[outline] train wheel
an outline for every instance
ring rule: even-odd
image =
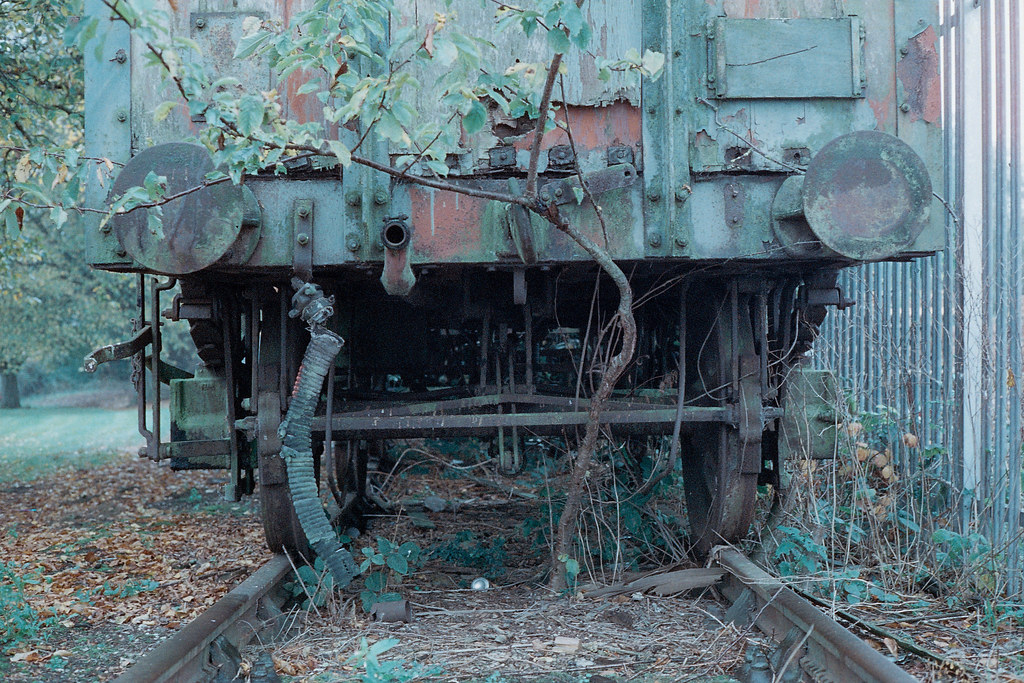
[[[328,454],[327,470],[328,482],[331,492],[338,507],[338,516],[336,522],[343,528],[355,527],[361,530],[366,527],[363,517],[367,507],[367,473],[371,450],[379,446],[378,442],[372,442],[368,445],[356,440],[335,444],[332,454]]]
[[[697,377],[693,378],[704,397],[704,405],[733,405],[737,412],[737,424],[717,423],[702,423],[694,426],[688,435],[684,436],[682,465],[691,547],[695,555],[704,556],[715,544],[737,542],[747,534],[754,517],[761,449],[760,382],[747,303],[742,296],[731,312],[730,298],[726,297],[726,304],[713,322],[696,362]],[[731,320],[736,311],[736,324]]]
[[[280,456],[281,439],[278,433],[283,414],[280,389],[280,369],[284,358],[280,342],[281,309],[275,303],[264,307],[258,345],[258,358],[256,362],[258,395],[257,402],[257,448],[259,475],[261,515],[268,547],[275,552],[286,551],[291,554],[312,560],[313,554],[295,512],[288,484],[286,464]]]

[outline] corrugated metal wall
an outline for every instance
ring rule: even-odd
[[[960,532],[978,531],[990,540],[1000,568],[1002,589],[1009,595],[1022,595],[1021,457],[1024,410],[1021,327],[1024,302],[1024,230],[1021,226],[1022,150],[1021,47],[1024,11],[1016,0],[943,0],[941,33],[947,173],[936,193],[947,209],[947,251],[909,264],[882,263],[846,271],[840,278],[846,294],[858,302],[853,309],[829,315],[816,352],[816,363],[836,370],[864,411],[892,410],[899,426],[920,437],[921,448],[909,449],[894,443],[900,468],[906,476],[922,470],[930,457],[929,471],[946,478],[952,491],[959,494]]]

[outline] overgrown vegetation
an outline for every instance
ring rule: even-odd
[[[982,531],[960,520],[970,493],[954,490],[948,455],[942,448],[927,444],[900,422],[895,412],[884,407],[872,412],[857,412],[846,409],[836,460],[807,460],[789,463],[793,471],[781,524],[769,530],[770,555],[784,576],[798,578],[819,595],[852,603],[873,601],[904,602],[917,593],[941,599],[951,606],[981,602],[988,613],[1020,619],[1020,607],[1006,602],[997,576],[1006,559],[1003,549],[993,547]]]
[[[5,649],[13,648],[36,639],[42,629],[55,623],[55,617],[45,618],[41,617],[25,598],[26,585],[38,583],[41,579],[39,572],[28,572],[22,567],[10,562],[0,562],[0,648]]]

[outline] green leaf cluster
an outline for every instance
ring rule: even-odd
[[[505,573],[507,562],[506,539],[501,535],[488,538],[480,538],[471,530],[461,530],[450,538],[430,549],[430,556],[463,567],[479,569],[482,575],[490,579],[498,578]]]
[[[323,560],[317,556],[313,566],[305,565],[300,565],[296,571],[295,580],[287,582],[282,587],[296,599],[304,610],[323,607],[333,593],[335,586],[333,576],[328,570]]]
[[[362,669],[359,680],[363,683],[402,683],[439,674],[442,670],[437,667],[426,667],[417,662],[409,663],[403,660],[381,661],[379,657],[392,649],[400,643],[399,639],[389,638],[370,644],[364,636],[357,651],[345,661],[346,665]]]
[[[0,646],[6,648],[20,645],[35,638],[43,628],[56,624],[56,618],[42,619],[25,599],[25,590],[28,585],[37,584],[42,580],[37,572],[28,571],[14,563],[0,563]]]
[[[401,582],[402,578],[419,569],[424,559],[419,546],[415,542],[409,541],[397,545],[382,537],[378,537],[376,546],[367,546],[362,549],[363,559],[359,570],[364,577],[364,589],[361,593],[361,598],[364,609],[368,612],[375,602],[385,602],[402,599],[400,595],[387,589]]]

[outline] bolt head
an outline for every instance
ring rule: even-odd
[[[908,103],[904,103],[899,106],[902,113],[909,113],[910,109],[910,105]]]
[[[350,191],[346,196],[346,201],[349,206],[356,207],[361,205],[361,194],[355,191]]]
[[[564,193],[564,190],[560,187],[555,189],[554,193],[556,197],[562,197]]]
[[[123,111],[118,111],[116,114],[116,120],[119,122],[126,122],[128,117],[127,118],[127,113]]]
[[[104,233],[102,234],[107,234],[111,232],[111,227],[109,223],[109,222],[104,224],[99,227],[99,232]]]
[[[904,46],[899,49],[899,51],[902,56],[906,56],[909,52],[909,49],[905,46]]]
[[[206,19],[203,17],[198,17],[195,21],[196,28],[201,29],[205,28],[206,24]]]
[[[734,216],[730,218],[730,223],[734,225],[738,224],[740,222],[740,218],[738,216]]]
[[[660,248],[662,244],[662,237],[660,233],[655,232],[648,236],[648,241],[649,245],[653,248]]]
[[[309,242],[309,238],[308,234],[304,233],[299,233],[297,236],[297,241],[299,245],[306,246]]]
[[[661,194],[659,190],[653,189],[648,192],[647,196],[649,201],[655,202],[661,200]]]
[[[685,248],[688,244],[685,238],[681,236],[676,236],[674,239],[676,246],[680,248]]]
[[[301,207],[298,211],[298,216],[301,218],[308,218],[310,214],[310,211],[308,207]]]
[[[383,205],[387,204],[389,196],[388,193],[383,190],[377,190],[374,194],[374,202],[378,205],[384,206]]]
[[[361,242],[358,238],[353,236],[348,238],[346,242],[346,248],[351,252],[358,252],[362,246]]]

